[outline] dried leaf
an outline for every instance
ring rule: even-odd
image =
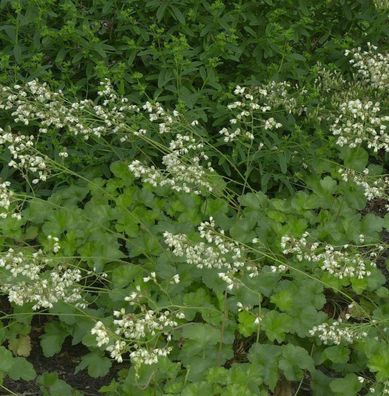
[[[9,342],[9,348],[14,354],[15,355],[20,356],[27,357],[30,355],[31,349],[31,340],[29,336],[22,336],[20,337],[11,339]]]

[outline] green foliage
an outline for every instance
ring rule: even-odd
[[[58,374],[49,372],[47,372],[38,377],[37,381],[41,389],[42,395],[47,396],[53,396],[59,394],[69,396],[80,396],[81,393],[71,388],[71,386],[67,384],[63,380],[59,379]]]
[[[109,77],[119,95],[140,106],[138,111],[126,115],[118,131],[114,119],[109,126],[110,133],[83,138],[72,132],[72,126],[50,124],[45,132],[38,131],[44,124],[38,114],[29,124],[15,119],[11,109],[0,107],[1,139],[4,131],[34,136],[35,150],[51,168],[49,177],[35,185],[28,172],[11,166],[11,149],[0,142],[1,181],[12,182],[12,209],[20,210],[21,218],[0,217],[0,287],[28,282],[28,273],[10,275],[4,261],[10,248],[23,255],[19,267],[31,261],[32,254],[42,249],[42,278],[48,282],[57,269],[80,270],[81,303],[65,301],[63,296],[47,306],[34,306],[34,299],[21,304],[5,291],[0,326],[0,385],[8,380],[34,381],[43,395],[82,395],[81,391],[72,388],[58,372],[37,373],[30,360],[31,337],[37,337],[35,316],[48,315],[38,339],[43,357],[61,359],[60,353],[69,340],[73,347],[87,348],[73,372],[107,382],[97,392],[108,395],[184,395],[269,396],[275,394],[311,394],[315,396],[377,394],[389,388],[388,331],[389,303],[387,244],[389,221],[387,196],[368,200],[363,185],[346,179],[338,172],[347,169],[371,180],[384,180],[388,172],[388,154],[383,149],[376,152],[363,142],[356,147],[339,147],[330,131],[342,102],[359,99],[382,102],[383,111],[388,108],[386,94],[360,82],[345,59],[344,50],[372,43],[379,45],[387,42],[386,11],[367,0],[295,1],[291,0],[199,1],[195,0],[95,1],[57,1],[3,0],[0,4],[0,84],[11,87],[36,78],[64,91],[68,111],[77,98],[89,98],[101,111],[107,98],[98,96],[99,82]],[[212,187],[200,195],[142,181],[128,167],[136,159],[162,170],[172,149],[171,140],[181,134],[202,143],[205,157],[215,171],[208,176]],[[254,113],[243,127],[255,136],[254,140],[224,141],[218,130],[237,121],[237,112],[225,104],[239,100],[232,92],[237,85],[268,90],[264,106],[277,89],[268,84],[285,80],[290,84],[263,120]],[[322,252],[329,247],[373,263],[368,276],[336,276],[323,265],[323,260],[309,260],[317,241]],[[185,237],[194,254],[205,245],[209,248],[201,259],[205,264],[221,245],[231,243],[243,256],[222,257],[232,268],[201,268],[191,263],[187,254],[175,254],[167,246],[165,232]],[[332,343],[318,336],[313,329],[337,320],[363,337]],[[167,115],[175,119],[170,133],[161,133],[142,105],[147,100],[162,103]],[[145,323],[154,315],[173,318],[176,323],[166,330],[161,323],[152,329],[116,331],[124,323]],[[308,231],[306,252],[285,252],[281,246],[283,236],[299,241]],[[198,232],[198,225],[212,217],[215,222],[216,247]],[[96,127],[102,121],[91,110],[81,115],[83,123]],[[136,361],[137,352],[161,351],[154,362]],[[126,344],[115,368],[115,342]],[[271,116],[283,126],[274,130],[263,125]],[[99,341],[97,323],[105,327],[109,341]],[[192,165],[190,155],[183,155],[181,173]],[[38,292],[50,294],[44,283]],[[230,286],[220,274],[234,279]],[[232,267],[242,258],[243,268]],[[55,250],[54,237],[58,237],[59,249]],[[147,129],[145,136],[132,132]],[[65,147],[69,157],[59,156]],[[348,264],[337,258],[342,269]],[[253,265],[259,273],[248,272]],[[297,111],[287,108],[294,103]]]
[[[0,350],[0,380],[3,380],[5,375],[7,375],[14,380],[25,380],[27,381],[32,380],[36,377],[36,373],[34,369],[32,364],[22,357],[13,357],[11,352],[7,349],[1,345]]]
[[[88,373],[91,377],[95,378],[106,375],[109,371],[112,365],[111,361],[97,352],[91,352],[83,357],[80,363],[75,370],[76,373],[83,369],[87,368]]]
[[[36,77],[46,81],[56,81],[58,85],[74,92],[90,93],[105,76],[115,81],[120,93],[130,93],[132,99],[138,100],[144,92],[170,104],[180,101],[203,118],[213,114],[217,119],[221,114],[204,111],[210,107],[215,110],[216,98],[221,98],[230,84],[238,84],[244,79],[248,82],[257,82],[267,78],[278,79],[292,78],[296,80],[307,74],[307,65],[313,65],[318,59],[339,62],[339,53],[351,43],[357,47],[362,40],[376,42],[385,34],[385,12],[376,10],[372,1],[298,1],[233,1],[229,3],[191,0],[162,2],[153,0],[125,2],[117,0],[108,3],[103,0],[80,3],[70,0],[59,2],[34,2],[27,0],[6,0],[1,3],[0,39],[2,43],[1,60],[3,72],[2,80]]]
[[[44,356],[49,357],[53,356],[60,351],[63,343],[68,334],[66,330],[62,327],[60,323],[54,322],[48,322],[45,328],[45,333],[41,336],[40,343]]]

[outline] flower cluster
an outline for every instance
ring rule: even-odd
[[[48,235],[48,240],[51,242],[53,253],[58,253],[61,247],[60,243],[59,242],[59,238],[51,235]]]
[[[14,208],[13,208],[15,200],[14,193],[9,189],[10,185],[10,182],[6,181],[0,183],[0,218],[4,219],[10,216],[17,219],[21,220],[21,216],[19,212],[14,211]]]
[[[234,94],[238,99],[228,105],[228,109],[234,111],[234,117],[229,120],[230,128],[223,127],[218,133],[224,137],[224,142],[230,142],[240,137],[244,137],[253,140],[255,129],[259,123],[266,130],[278,129],[282,127],[281,123],[276,121],[273,117],[268,118],[268,115],[273,109],[281,107],[288,112],[295,111],[297,106],[296,102],[289,92],[291,85],[287,82],[278,82],[272,81],[271,83],[264,85],[247,88],[238,85],[234,90]]]
[[[14,121],[28,125],[33,120],[39,120],[41,125],[39,129],[40,133],[47,133],[50,127],[60,130],[65,128],[73,135],[78,135],[88,139],[92,136],[99,136],[116,133],[125,125],[126,114],[136,112],[139,108],[128,104],[126,98],[119,99],[113,92],[109,82],[103,82],[103,89],[98,93],[108,96],[101,106],[88,99],[78,101],[68,102],[61,91],[52,92],[46,83],[41,83],[36,80],[32,80],[23,86],[16,85],[12,87],[0,87],[0,109],[13,110],[12,114]]]
[[[389,152],[389,135],[386,131],[389,118],[387,115],[380,116],[381,107],[378,102],[374,103],[371,101],[362,101],[357,99],[345,102],[340,104],[340,114],[335,120],[331,128],[333,135],[337,136],[337,144],[340,146],[348,146],[353,149],[363,143],[365,143],[376,152],[382,149]]]
[[[187,263],[195,266],[200,269],[215,269],[219,271],[219,277],[225,281],[228,289],[232,289],[234,285],[233,275],[239,271],[245,270],[251,278],[258,274],[258,270],[256,266],[249,264],[245,258],[245,254],[237,242],[226,238],[224,234],[224,230],[216,230],[212,216],[209,221],[201,223],[198,229],[202,241],[195,243],[190,241],[186,234],[173,234],[169,232],[164,232],[165,243],[171,248],[174,255],[180,257],[185,257]]]
[[[344,181],[348,182],[352,182],[363,188],[365,197],[369,200],[372,200],[377,198],[388,199],[389,181],[389,177],[386,176],[373,179],[369,176],[369,171],[366,167],[363,172],[359,173],[352,169],[344,169],[342,168],[338,171]]]
[[[49,259],[44,257],[42,251],[38,251],[29,256],[26,255],[22,252],[16,252],[10,248],[7,253],[0,259],[0,267],[6,271],[0,285],[0,289],[2,293],[8,294],[9,301],[19,305],[23,305],[27,303],[34,303],[32,309],[35,310],[42,308],[51,308],[56,302],[63,301],[69,303],[75,303],[79,306],[84,306],[81,294],[81,289],[78,283],[82,278],[80,270],[67,268],[60,265],[53,269],[45,270],[49,263]]]
[[[37,121],[39,125],[39,133],[36,137],[33,133],[26,135],[7,133],[0,129],[0,144],[5,144],[13,157],[9,165],[20,170],[25,174],[28,170],[34,174],[33,184],[46,180],[49,174],[47,160],[37,149],[38,139],[53,130],[67,132],[72,136],[79,136],[87,140],[92,137],[100,137],[108,135],[117,135],[122,143],[128,140],[130,136],[142,137],[148,133],[147,129],[136,127],[140,124],[156,123],[159,135],[170,132],[173,125],[178,120],[180,115],[178,111],[168,112],[158,103],[152,104],[148,101],[141,107],[128,103],[128,99],[119,97],[113,89],[109,80],[102,81],[97,95],[101,98],[95,102],[89,99],[68,101],[62,91],[52,92],[47,84],[33,80],[22,86],[18,85],[11,87],[0,86],[0,109],[11,112],[14,122],[28,125]],[[180,159],[184,154],[185,149],[183,144],[181,149],[175,148],[171,154],[164,157],[164,161],[177,175],[181,174],[179,167],[183,166]],[[200,153],[192,160],[193,164],[185,176],[196,174],[203,171],[199,163],[201,159],[206,159],[204,154]],[[60,158],[67,158],[69,154],[65,146],[58,154]],[[190,146],[187,150],[194,150],[195,143],[181,139]],[[130,127],[129,118],[133,121]],[[183,190],[190,189],[184,186]]]
[[[41,83],[35,79],[22,86],[18,85],[11,87],[0,86],[0,109],[12,110],[11,114],[15,122],[19,122],[28,125],[34,120],[39,120],[41,124],[39,131],[46,134],[49,128],[61,129],[65,128],[73,135],[78,135],[88,139],[92,136],[98,137],[125,131],[121,141],[128,140],[127,119],[129,115],[145,112],[149,121],[158,123],[159,133],[168,133],[179,115],[179,111],[167,112],[158,102],[154,104],[147,102],[141,107],[128,103],[128,99],[120,97],[114,90],[109,80],[106,79],[100,83],[98,94],[102,101],[99,105],[88,99],[77,101],[68,102],[61,90],[53,93],[46,83]],[[142,129],[131,132],[135,135],[144,135],[147,131]]]
[[[98,348],[110,343],[109,333],[103,322],[99,321],[97,321],[94,326],[91,330],[91,335],[95,335],[96,341]]]
[[[370,43],[367,43],[368,49],[364,51],[359,47],[355,49],[345,51],[345,56],[351,56],[349,63],[354,67],[359,77],[364,81],[373,87],[380,90],[386,90],[389,86],[389,53],[383,54],[376,52],[378,48]]]
[[[178,320],[184,320],[185,316],[181,311],[173,312],[166,310],[157,312],[149,309],[145,306],[141,304],[137,313],[129,313],[123,308],[113,313],[114,318],[113,323],[114,327],[114,331],[110,330],[99,320],[92,329],[91,333],[96,336],[97,345],[100,347],[105,346],[105,349],[110,353],[111,357],[119,362],[123,361],[123,354],[128,353],[133,363],[138,367],[143,364],[148,365],[154,364],[158,362],[159,357],[166,356],[171,352],[171,347],[167,345],[171,338],[171,333],[178,325]],[[165,345],[161,345],[161,340],[165,340]]]
[[[165,167],[164,172],[152,166],[147,166],[136,160],[129,165],[129,170],[133,173],[136,178],[141,178],[143,182],[147,182],[154,186],[167,186],[175,191],[188,193],[191,192],[198,195],[204,192],[209,192],[213,190],[212,185],[209,181],[209,175],[215,172],[208,161],[206,169],[201,164],[202,161],[207,161],[209,157],[202,151],[203,144],[188,136],[178,134],[175,139],[171,141],[169,146],[170,152],[162,157],[162,162]]]
[[[33,281],[39,279],[39,274],[47,263],[45,259],[42,254],[42,251],[35,252],[27,259],[23,252],[16,252],[11,247],[4,256],[0,258],[0,268],[4,268],[6,270],[15,278],[20,275],[26,276]]]
[[[283,254],[295,254],[298,261],[306,261],[314,263],[319,263],[322,270],[327,271],[332,275],[340,279],[347,278],[356,278],[361,279],[371,275],[371,269],[376,266],[372,261],[368,260],[354,250],[349,250],[349,246],[345,245],[337,249],[333,246],[329,244],[325,244],[318,242],[312,243],[308,242],[309,233],[305,232],[299,240],[289,236],[282,237],[281,242],[281,246]]]
[[[47,180],[49,173],[47,162],[41,154],[37,150],[35,146],[35,137],[32,135],[29,136],[7,132],[0,128],[0,145],[5,145],[11,154],[12,158],[8,165],[13,168],[20,170],[23,175],[26,175],[28,171],[34,175],[33,184]]]
[[[342,321],[342,319],[338,319],[330,324],[328,323],[323,323],[319,325],[313,327],[309,332],[311,336],[317,336],[325,345],[332,344],[339,345],[344,343],[349,344],[353,343],[353,342],[362,338],[367,337],[367,333],[360,328],[362,327],[359,326],[348,324]]]
[[[176,121],[180,114],[176,110],[172,112],[172,114],[168,113],[161,105],[161,104],[157,102],[153,104],[147,102],[141,107],[148,115],[150,121],[154,122],[158,122],[159,132],[161,134],[167,133],[171,131],[171,127]]]

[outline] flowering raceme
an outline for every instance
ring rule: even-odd
[[[127,99],[120,100],[113,92],[109,82],[103,82],[104,86],[100,93],[109,96],[101,106],[88,99],[69,103],[65,98],[62,91],[52,92],[46,83],[41,83],[36,80],[32,80],[23,86],[16,85],[12,88],[8,87],[0,87],[0,109],[9,110],[13,111],[11,115],[16,123],[21,123],[28,126],[32,120],[39,120],[41,125],[39,132],[44,134],[52,127],[58,130],[65,129],[69,131],[72,135],[81,136],[86,140],[93,136],[99,137],[108,134],[117,133],[124,124],[125,118],[125,113],[128,111],[132,112],[138,109],[127,105]],[[96,117],[87,117],[88,114]]]
[[[46,181],[49,175],[49,168],[47,164],[47,160],[37,152],[35,145],[35,137],[32,135],[29,136],[25,135],[6,132],[0,128],[0,145],[5,145],[12,157],[12,160],[7,164],[11,167],[19,170],[25,177],[28,173],[32,173],[34,177],[31,183],[36,184],[40,181]]]
[[[78,283],[82,278],[81,271],[78,269],[67,268],[61,265],[49,270],[47,268],[50,262],[49,258],[45,257],[42,251],[35,252],[28,256],[22,252],[17,252],[13,249],[9,249],[7,253],[0,259],[0,269],[6,270],[1,275],[0,291],[8,295],[9,301],[19,305],[23,305],[29,303],[34,303],[32,309],[35,310],[42,308],[50,308],[57,302],[62,301],[83,307],[84,305],[81,293],[81,288]]]
[[[367,50],[364,51],[359,47],[355,49],[345,51],[345,55],[351,57],[350,62],[355,69],[358,76],[369,85],[378,90],[386,90],[389,86],[389,53],[384,54],[377,52],[378,48],[370,43],[367,43]]]
[[[357,340],[367,337],[367,333],[358,326],[350,324],[345,323],[340,319],[336,320],[338,321],[334,321],[330,324],[328,323],[324,323],[313,327],[310,331],[310,336],[317,336],[325,345],[332,344],[336,345],[345,344],[350,344]]]
[[[345,182],[351,182],[363,188],[365,197],[369,200],[379,198],[388,200],[389,182],[389,177],[385,176],[381,177],[369,177],[369,169],[364,169],[363,172],[358,173],[352,169],[344,169],[339,169],[339,173]]]
[[[337,137],[337,144],[340,146],[347,146],[351,148],[355,148],[364,143],[366,144],[368,148],[372,148],[376,152],[380,150],[389,151],[389,135],[386,130],[389,116],[385,115],[380,115],[381,107],[378,102],[374,103],[371,101],[362,101],[357,99],[355,100],[350,100],[340,105],[340,113],[331,127],[333,135]]]
[[[342,279],[345,278],[356,278],[361,279],[371,275],[371,269],[375,268],[375,264],[371,261],[365,258],[357,252],[350,250],[348,245],[344,245],[339,249],[329,244],[324,244],[319,242],[311,243],[308,241],[309,233],[305,232],[299,240],[289,236],[282,237],[281,246],[283,254],[291,254],[295,255],[298,261],[306,261],[319,264],[321,269],[328,272],[335,277]]]
[[[208,180],[210,175],[215,173],[209,161],[206,168],[201,165],[201,161],[207,161],[209,157],[202,151],[203,144],[188,136],[183,136],[179,134],[169,144],[170,152],[162,157],[162,163],[166,167],[164,172],[152,166],[143,165],[140,161],[134,160],[129,166],[129,170],[137,178],[141,178],[143,182],[147,182],[154,186],[168,186],[174,191],[190,193],[191,192],[198,195],[204,192],[209,192],[213,190],[212,184]]]
[[[134,124],[143,119],[147,119],[149,123],[157,123],[158,133],[165,133],[170,131],[180,114],[176,111],[169,113],[158,103],[152,104],[148,102],[142,106],[129,104],[127,98],[121,97],[115,93],[109,80],[101,81],[98,95],[101,99],[101,103],[96,103],[89,99],[68,101],[62,91],[52,92],[46,83],[41,83],[35,79],[23,85],[16,85],[12,87],[0,86],[0,110],[11,112],[14,122],[29,125],[33,122],[39,121],[39,134],[47,134],[49,129],[65,130],[72,136],[79,136],[87,140],[93,137],[97,138],[109,135],[119,136],[121,142],[127,141],[130,136],[142,136],[148,132],[145,128],[135,129],[129,126],[129,119],[135,120]]]
[[[198,229],[202,241],[195,243],[191,242],[185,234],[175,234],[165,231],[164,234],[165,243],[171,248],[174,255],[180,257],[185,257],[187,263],[201,269],[214,269],[220,272],[217,275],[227,283],[227,288],[231,290],[234,286],[233,275],[240,271],[246,272],[251,277],[258,276],[258,270],[256,266],[248,263],[245,257],[245,253],[240,246],[238,242],[228,239],[224,235],[224,230],[216,231],[214,219],[211,217],[208,222],[201,223]]]
[[[259,125],[266,130],[280,129],[283,125],[268,115],[274,110],[281,108],[289,113],[297,111],[297,104],[295,99],[291,94],[291,84],[287,82],[277,82],[273,81],[265,85],[250,87],[242,87],[238,85],[234,90],[234,94],[237,98],[236,102],[231,103],[227,106],[229,110],[234,112],[234,116],[229,120],[230,128],[223,127],[218,133],[224,137],[224,142],[230,142],[236,140],[239,136],[253,141],[256,129]]]
[[[14,192],[9,189],[10,185],[10,182],[6,181],[0,183],[0,218],[4,219],[10,216],[17,219],[21,220],[21,214],[17,211],[15,211],[15,199]]]
[[[144,364],[149,365],[157,363],[160,357],[166,356],[170,353],[172,349],[168,344],[171,338],[171,332],[179,325],[178,321],[184,319],[185,315],[179,311],[172,312],[168,309],[157,312],[148,308],[142,304],[136,304],[139,308],[137,313],[128,312],[123,308],[113,313],[114,318],[113,323],[114,327],[114,331],[112,331],[104,325],[102,321],[98,321],[92,329],[91,333],[96,336],[96,342],[99,347],[104,347],[110,353],[111,357],[119,362],[123,361],[123,354],[128,353],[133,363],[138,367]],[[126,301],[130,301],[130,305],[134,305],[134,299],[140,295],[137,291]]]

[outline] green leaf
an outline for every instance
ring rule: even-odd
[[[280,275],[271,271],[267,268],[260,273],[260,276],[250,279],[248,279],[246,283],[253,289],[256,290],[266,296],[269,297],[274,289],[277,285],[280,279]]]
[[[10,377],[14,380],[24,380],[29,381],[33,380],[36,376],[36,373],[32,364],[23,357],[17,357],[13,359],[13,363],[11,368],[9,369],[8,373]]]
[[[384,218],[384,226],[387,231],[389,231],[389,213],[387,213]]]
[[[282,354],[282,358],[279,363],[279,368],[283,371],[286,378],[290,381],[295,381],[300,380],[303,376],[303,370],[308,370],[312,372],[314,369],[314,363],[312,358],[304,348],[290,344],[283,346]]]
[[[322,187],[326,192],[331,194],[335,192],[337,186],[337,182],[329,176],[327,176],[320,180],[320,184]]]
[[[20,45],[19,44],[15,44],[13,50],[14,56],[17,64],[20,64],[22,60],[22,50]]]
[[[143,273],[140,267],[137,266],[130,263],[124,264],[118,264],[112,272],[112,281],[115,288],[122,288],[128,285],[134,281],[138,275]]]
[[[279,378],[279,371],[278,369],[279,359],[282,353],[282,347],[274,345],[268,344],[261,344],[255,343],[251,348],[249,352],[248,357],[249,361],[258,367],[258,376],[262,377],[265,384],[269,386],[271,390],[274,390]]]
[[[311,375],[311,385],[312,391],[314,396],[329,396],[331,393],[330,384],[331,378],[327,376],[319,370],[315,370]]]
[[[290,330],[293,319],[289,315],[275,311],[271,311],[266,314],[261,323],[269,340],[272,341],[276,340],[280,342],[284,341],[286,333]]]
[[[79,395],[79,392],[75,393],[72,389],[70,385],[69,385],[64,381],[59,378],[57,373],[47,372],[38,377],[37,381],[42,391],[44,396],[54,396],[58,395],[65,396],[72,396]]]
[[[168,2],[165,2],[160,5],[157,10],[156,15],[158,21],[159,23],[162,19],[165,13],[166,9],[168,5]]]
[[[365,151],[362,147],[359,147],[355,148],[345,148],[342,153],[344,161],[345,167],[350,168],[360,172],[364,170],[365,169],[368,162],[368,158],[369,156],[366,150]]]
[[[176,7],[172,6],[171,5],[171,9],[173,12],[174,16],[181,24],[185,24],[185,18],[181,11]]]
[[[192,396],[205,395],[209,395],[213,394],[212,384],[204,382],[198,382],[200,383],[190,384],[185,387],[181,393],[181,396]]]
[[[295,294],[296,292],[293,287],[287,287],[272,295],[271,300],[272,303],[276,304],[276,305],[280,310],[285,311],[287,312],[292,310],[295,306]]]
[[[262,207],[267,200],[267,198],[265,194],[261,192],[256,192],[258,193],[248,193],[238,198],[241,205],[247,207],[251,209],[257,210]]]
[[[209,345],[213,345],[217,344],[220,340],[220,329],[215,328],[208,324],[195,323],[184,327],[182,333],[182,337],[197,341],[199,347],[205,348]]]
[[[65,339],[68,335],[68,332],[62,327],[60,323],[56,322],[48,322],[45,327],[45,332],[40,338],[40,344],[42,348],[43,353],[45,357],[50,357],[61,351],[62,345]]]
[[[352,396],[357,395],[359,391],[363,386],[358,380],[357,376],[354,374],[348,374],[343,378],[339,378],[331,381],[330,386],[331,390],[333,391],[335,395],[340,395],[345,396],[343,395]]]
[[[243,336],[248,337],[254,333],[257,329],[258,327],[254,322],[256,318],[255,317],[252,313],[244,310],[244,311],[239,312],[238,316],[239,320],[239,331]]]
[[[51,211],[50,208],[45,202],[37,200],[32,200],[29,204],[29,205],[23,213],[24,216],[29,219],[32,223],[36,224],[40,224],[44,222],[44,220],[46,220],[48,215],[50,216]]]
[[[384,225],[384,219],[372,213],[370,213],[363,217],[362,222],[361,233],[369,237],[377,235],[376,233],[380,232],[382,229]]]
[[[389,349],[389,345],[385,344],[379,351],[370,357],[368,362],[368,366],[370,370],[377,373],[376,376],[378,381],[385,381],[389,380],[389,355],[388,351]]]
[[[215,315],[218,319],[223,312],[215,312],[216,308],[211,304],[211,300],[209,292],[204,288],[198,288],[192,292],[184,294],[183,298],[183,302],[186,306],[190,307],[192,306],[197,308],[189,309],[185,310],[187,319],[191,320],[196,316],[196,312],[200,312],[204,315]],[[213,309],[211,310],[207,309],[208,307]],[[203,311],[202,307],[206,308]]]
[[[75,370],[75,374],[84,369],[87,368],[88,373],[91,377],[95,378],[103,376],[107,374],[112,365],[112,363],[110,359],[106,357],[100,352],[91,352],[90,354],[84,355],[80,363],[76,366]]]
[[[0,372],[8,372],[8,370],[12,367],[13,361],[13,357],[11,352],[6,348],[2,346],[0,346]]]
[[[11,338],[9,339],[9,343],[8,347],[14,354],[18,356],[21,356],[28,357],[31,351],[31,341],[29,336],[18,336],[20,337]]]
[[[323,352],[323,356],[334,363],[339,364],[343,364],[347,363],[349,358],[350,352],[348,348],[344,346],[333,346],[326,348]]]

